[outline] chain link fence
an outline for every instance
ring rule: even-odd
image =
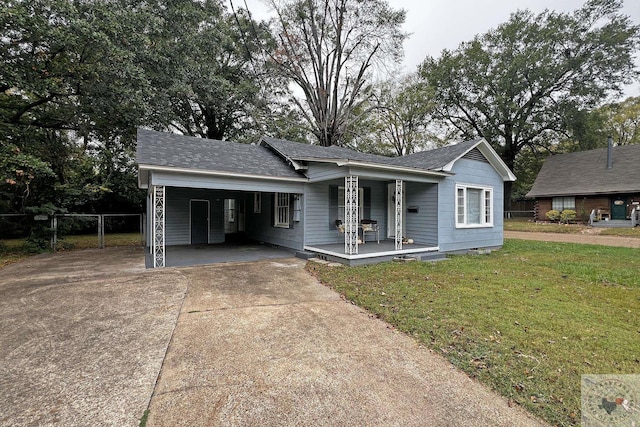
[[[108,247],[111,239],[118,235],[138,233],[140,245],[144,244],[144,214],[57,214],[53,215],[13,214],[0,214],[0,240],[22,239],[27,240],[44,240],[54,250],[65,244],[65,239],[75,236],[95,236],[95,245],[100,248]]]

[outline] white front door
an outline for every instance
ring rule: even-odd
[[[387,238],[395,238],[395,183],[389,183],[387,190]],[[402,220],[403,236],[406,235],[406,181],[402,187],[403,192],[402,201],[403,199]]]

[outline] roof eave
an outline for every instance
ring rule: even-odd
[[[325,163],[333,163],[340,167],[347,166],[360,167],[374,169],[398,171],[403,172],[424,175],[443,177],[452,176],[454,173],[449,172],[408,167],[404,166],[388,165],[344,159],[311,158],[299,158],[298,161]]]
[[[308,178],[304,177],[295,177],[277,176],[239,173],[224,171],[218,171],[198,169],[188,168],[183,168],[168,166],[163,166],[144,164],[139,164],[138,167],[139,172],[147,170],[148,171],[156,171],[193,174],[213,176],[220,176],[240,178],[280,181],[301,182],[308,182]]]

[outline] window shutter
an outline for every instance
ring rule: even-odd
[[[363,190],[363,198],[364,200],[360,202],[363,203],[363,216],[364,217],[359,220],[366,219],[371,219],[371,188],[369,187],[364,187]]]
[[[336,225],[335,222],[338,218],[338,186],[331,185],[333,186],[329,186],[329,229],[332,230],[336,229]]]

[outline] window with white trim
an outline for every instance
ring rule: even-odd
[[[338,186],[338,219],[344,223],[345,205],[345,186]],[[358,190],[358,216],[360,220],[363,219],[364,197],[364,190],[361,186]]]
[[[473,227],[489,227],[493,226],[493,189],[490,187],[482,187],[458,184],[456,187],[456,228]]]
[[[289,217],[290,219],[289,210],[289,193],[275,193],[274,214],[274,227],[289,228]]]
[[[258,192],[254,192],[253,211],[255,213],[261,213],[261,204],[262,206],[261,199],[261,194],[263,193]]]
[[[556,210],[560,212],[567,209],[575,210],[575,197],[553,197],[552,202],[552,209]]]

